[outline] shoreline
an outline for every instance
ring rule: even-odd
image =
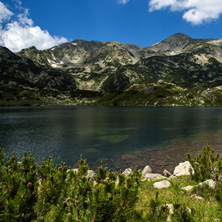
[[[212,131],[208,131],[204,133],[200,133],[184,140],[174,141],[171,145],[163,146],[159,146],[155,148],[149,148],[142,150],[132,152],[111,158],[101,158],[100,161],[103,161],[106,166],[113,170],[117,171],[124,170],[127,168],[136,169],[134,168],[143,169],[147,164],[151,167],[154,173],[162,173],[164,169],[165,169],[172,173],[174,168],[181,162],[187,161],[186,153],[192,153],[193,157],[200,153],[203,147],[208,144],[214,149],[216,153],[222,154],[222,139],[221,141],[222,130],[214,130]],[[94,163],[88,162],[90,167],[96,169],[96,165],[99,165]],[[204,137],[205,138],[205,142],[201,139]],[[180,149],[177,148],[180,147]]]

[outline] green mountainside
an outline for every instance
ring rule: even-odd
[[[178,33],[166,39],[149,47],[143,48],[135,45],[125,44],[117,42],[106,42],[77,40],[44,50],[38,50],[34,47],[27,48],[17,53],[13,53],[6,48],[0,46],[0,105],[16,105],[69,104],[96,104],[121,105],[222,105],[221,97],[222,75],[222,39],[193,39],[181,33]],[[153,86],[154,90],[148,89]],[[165,90],[167,84],[168,90]]]

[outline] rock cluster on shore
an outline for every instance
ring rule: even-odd
[[[175,168],[172,174],[168,171],[165,169],[163,170],[163,174],[153,173],[152,169],[149,165],[145,166],[143,170],[142,171],[142,177],[141,182],[148,181],[158,181],[153,184],[153,188],[160,189],[166,189],[170,187],[171,185],[171,180],[181,176],[186,176],[190,175],[190,172],[194,173],[194,171],[189,161],[184,161],[186,162],[179,163],[179,165],[175,167]],[[212,189],[216,189],[216,183],[212,180],[211,179],[203,182],[197,185],[196,187],[203,187],[207,186]],[[133,170],[130,168],[128,168],[124,170],[122,174],[124,174],[126,177],[133,173]],[[88,170],[87,177],[88,178],[94,178],[96,177],[96,173],[92,170]],[[195,187],[194,186],[188,186],[180,188],[185,191],[189,192]],[[79,170],[77,169],[71,169],[75,172]]]

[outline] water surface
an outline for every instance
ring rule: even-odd
[[[99,165],[100,160],[104,160],[106,166],[116,169],[128,167],[143,166],[151,163],[156,171],[168,166],[170,168],[184,158],[187,151],[196,151],[201,149],[203,144],[209,143],[216,146],[220,153],[220,149],[222,142],[221,132],[222,128],[222,107],[111,107],[71,106],[57,106],[53,107],[30,107],[0,108],[0,147],[4,147],[8,158],[14,151],[20,159],[24,152],[31,153],[39,163],[45,158],[51,156],[56,164],[63,161],[71,167],[75,167],[81,153],[92,168]]]

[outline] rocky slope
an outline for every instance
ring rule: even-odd
[[[155,86],[159,80],[177,85],[179,87],[190,92],[196,87],[203,87],[202,92],[208,88],[214,88],[222,85],[222,39],[193,39],[181,33],[178,33],[166,39],[149,47],[144,48],[134,45],[125,44],[117,42],[105,42],[78,40],[53,47],[46,50],[38,50],[34,47],[23,50],[15,54],[11,52],[6,48],[0,47],[0,58],[1,92],[7,92],[9,88],[25,90],[34,90],[40,94],[44,91],[47,92],[41,96],[49,97],[70,99],[70,103],[74,102],[73,98],[79,98],[78,103],[83,98],[90,98],[89,102],[96,101],[98,96],[102,94],[113,96],[117,94],[126,93],[132,85],[137,85],[139,91],[144,90],[143,84]],[[214,103],[202,102],[194,102],[182,103],[179,105],[202,105],[217,104],[221,102],[217,99]],[[172,98],[166,104],[179,104]],[[155,105],[148,96],[146,104]],[[144,105],[144,102],[139,104],[138,100],[131,103],[131,105],[137,104]],[[151,94],[157,96],[155,89]],[[11,100],[16,100],[16,98],[11,98]],[[103,97],[98,100],[102,101]],[[132,99],[126,99],[132,101]]]
[[[204,89],[203,87],[199,86],[190,89],[181,87],[172,83],[166,82],[160,80],[156,83],[137,83],[131,84],[124,90],[120,92],[107,93],[97,101],[98,104],[109,105],[134,106],[132,105],[141,106],[207,106],[222,105],[222,87],[217,87]]]

